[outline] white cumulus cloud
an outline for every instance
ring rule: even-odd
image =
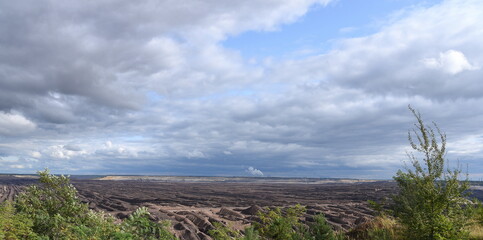
[[[468,70],[475,70],[479,67],[470,64],[466,57],[462,52],[454,50],[449,50],[439,54],[439,58],[427,58],[422,60],[423,64],[427,67],[433,69],[440,69],[445,72],[451,74],[456,74],[463,71]]]
[[[32,151],[34,152],[31,152],[30,156],[37,159],[42,157],[42,154],[41,153],[37,151]]]
[[[82,155],[86,155],[88,153],[84,150],[79,149],[73,150],[69,149],[71,148],[66,148],[65,145],[53,145],[44,150],[43,153],[48,156],[55,159],[70,159],[73,157],[77,157]],[[42,154],[38,152],[38,156],[42,156]]]

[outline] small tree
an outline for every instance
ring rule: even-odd
[[[407,133],[411,147],[422,155],[422,164],[413,153],[408,153],[412,167],[405,167],[406,172],[399,170],[394,178],[399,186],[399,195],[393,196],[394,204],[394,213],[404,227],[406,239],[467,239],[467,233],[464,229],[469,221],[472,208],[466,198],[469,186],[467,178],[460,182],[461,169],[452,170],[445,167],[446,135],[440,131],[437,125],[433,122],[434,128],[424,124],[420,114],[409,106],[410,110],[416,118],[415,128]]]

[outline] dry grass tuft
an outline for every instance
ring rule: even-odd
[[[483,225],[471,225],[473,226],[469,227],[469,232],[470,240],[483,240]]]
[[[376,217],[370,221],[365,223],[361,224],[349,232],[348,231],[347,235],[349,239],[358,240],[372,240],[376,239],[381,240],[395,240],[400,239],[400,227],[395,219],[392,217],[384,215]]]

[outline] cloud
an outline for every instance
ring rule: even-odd
[[[34,151],[30,153],[31,157],[36,158],[37,158],[37,159],[42,157],[42,154],[41,153],[37,151]]]
[[[456,74],[465,70],[475,70],[479,68],[470,64],[463,53],[455,50],[449,50],[439,54],[439,58],[427,58],[422,60],[423,64],[427,67],[433,69],[440,69],[448,73],[452,74]]]
[[[206,158],[207,156],[202,152],[198,150],[195,150],[187,152],[186,156],[189,158]]]
[[[36,124],[33,122],[29,120],[20,114],[16,113],[9,113],[1,112],[0,110],[0,135],[15,136],[23,135],[32,131],[36,129]]]
[[[222,154],[228,155],[232,155],[232,152],[226,150],[222,152],[224,153]]]
[[[81,1],[48,3],[36,1],[9,1],[2,4],[0,17],[0,156],[16,156],[19,164],[38,169],[48,166],[60,172],[92,173],[215,174],[239,174],[240,165],[256,166],[273,176],[339,176],[390,177],[405,158],[406,130],[413,120],[406,107],[410,103],[421,111],[425,119],[437,121],[450,138],[458,139],[449,155],[476,159],[483,156],[477,149],[481,144],[483,113],[474,107],[483,104],[481,77],[483,54],[481,23],[483,14],[480,1],[443,1],[432,6],[417,6],[383,24],[375,33],[363,37],[331,40],[331,49],[318,49],[292,59],[267,59],[251,63],[236,49],[226,49],[221,42],[248,31],[283,31],[283,25],[295,22],[314,6],[324,6],[331,1],[291,0],[269,1],[188,1],[181,5],[168,2],[144,0],[140,2],[101,0],[87,3]],[[251,167],[247,173],[262,171]]]
[[[250,166],[250,168],[249,166],[246,170],[246,172],[253,176],[255,176],[259,177],[264,175],[263,172],[258,169],[254,168]]]
[[[311,84],[315,83],[326,88],[344,88],[365,90],[368,94],[383,95],[396,95],[400,96],[417,95],[436,100],[461,97],[466,98],[479,97],[483,89],[478,79],[479,70],[476,66],[483,61],[483,47],[478,44],[476,39],[482,38],[483,34],[478,27],[482,12],[478,1],[446,1],[428,8],[418,7],[385,25],[375,34],[357,38],[341,39],[336,43],[334,48],[324,54],[314,56],[298,61],[287,61],[280,65],[275,65],[273,70],[277,75],[278,80],[285,83]],[[429,69],[427,64],[440,67],[442,71],[436,71]],[[421,64],[421,59],[429,59],[426,64]],[[439,58],[433,57],[441,54]]]
[[[133,157],[133,158],[137,156],[137,152],[133,149],[127,146],[126,146],[119,144],[114,144],[109,140],[104,143],[104,146],[100,147],[101,148],[95,147],[93,148],[89,154],[92,157],[105,158],[103,157],[120,158],[124,158]]]
[[[56,159],[70,159],[75,153],[66,149],[64,149],[62,145],[54,145],[56,146],[51,146],[45,150],[44,149],[44,153],[51,158]]]
[[[109,148],[113,148],[111,147],[113,146],[111,141],[107,141],[106,140],[105,147],[109,149]]]
[[[94,111],[106,108],[139,109],[144,103],[144,86],[149,86],[164,95],[194,94],[200,91],[212,91],[224,86],[224,79],[244,78],[244,69],[237,54],[222,48],[217,44],[228,36],[251,30],[266,30],[275,29],[282,24],[292,22],[307,12],[310,6],[317,4],[327,5],[330,0],[312,0],[296,1],[292,0],[270,1],[252,0],[227,4],[223,1],[188,1],[183,3],[183,7],[168,1],[143,0],[135,5],[128,1],[116,2],[103,0],[87,4],[82,1],[75,1],[70,4],[52,3],[34,1],[2,3],[0,33],[3,38],[0,47],[0,72],[3,108],[8,109],[21,107],[29,111],[46,108],[24,100],[35,98],[42,104],[50,104],[52,92],[69,99],[63,101],[64,118],[72,119],[83,114],[75,111],[77,104],[87,104]],[[15,95],[6,93],[14,91]]]
[[[27,167],[28,166],[17,164],[13,165],[9,165],[10,168],[17,169],[23,169]]]
[[[70,151],[82,151],[82,148],[79,146],[71,144],[66,144],[68,145],[64,145],[63,148]]]

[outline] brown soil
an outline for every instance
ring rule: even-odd
[[[163,182],[92,180],[73,180],[72,182],[79,192],[81,199],[88,204],[92,209],[105,211],[120,219],[127,217],[131,212],[141,206],[147,207],[155,220],[170,220],[172,224],[172,229],[180,239],[211,239],[208,235],[208,231],[213,228],[213,223],[218,222],[240,230],[258,219],[257,212],[267,207],[286,207],[300,204],[307,207],[307,212],[301,220],[311,222],[316,214],[323,213],[331,224],[337,229],[346,230],[364,222],[371,218],[374,213],[367,204],[367,200],[379,201],[395,191],[396,187],[392,182],[379,182],[314,184],[246,183],[209,182]],[[23,179],[1,176],[0,181],[0,200],[11,199],[26,185],[37,181],[32,179]]]

